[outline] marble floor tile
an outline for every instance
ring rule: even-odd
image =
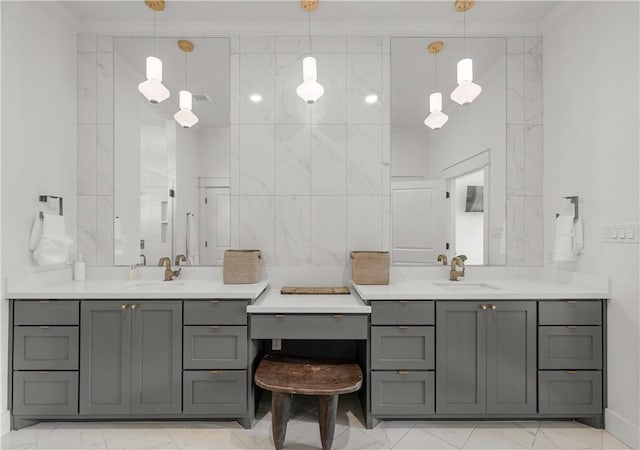
[[[107,444],[100,429],[87,429],[55,428],[51,430],[43,430],[37,431],[37,443],[38,449],[78,449],[82,450],[87,449],[107,449]]]
[[[426,421],[416,423],[415,428],[421,429],[456,448],[462,448],[475,428],[476,428],[477,423],[472,421],[458,422],[448,422]]]
[[[31,427],[16,431],[11,432],[3,436],[0,440],[0,448],[5,449],[37,449],[37,436],[35,428]]]
[[[412,428],[393,448],[393,450],[412,450],[435,449],[443,450],[452,449],[456,449],[458,448],[443,440],[418,428]]]

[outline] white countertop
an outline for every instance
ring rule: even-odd
[[[597,289],[539,279],[479,280],[464,280],[453,282],[445,280],[405,280],[394,282],[388,285],[352,285],[363,300],[509,300],[579,299],[609,299],[609,294],[608,290]]]
[[[247,312],[253,314],[268,313],[275,314],[273,313],[326,314],[369,314],[371,311],[371,307],[365,304],[358,296],[353,293],[346,295],[282,295],[279,288],[269,288],[265,293],[252,304],[247,307]]]
[[[6,299],[74,299],[89,300],[112,299],[244,299],[255,300],[267,287],[270,282],[264,281],[254,284],[224,284],[218,280],[194,279],[179,279],[165,282],[158,280],[144,279],[133,281],[113,279],[89,279],[82,281],[63,281],[31,288],[7,291]]]

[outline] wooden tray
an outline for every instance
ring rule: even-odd
[[[346,295],[350,294],[349,288],[343,286],[341,287],[282,287],[280,292],[284,295]]]

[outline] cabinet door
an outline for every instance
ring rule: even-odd
[[[524,301],[522,302],[491,302],[487,313],[487,413],[494,414],[523,414],[536,412],[536,301]]]
[[[181,376],[182,306],[180,301],[142,301],[132,303],[131,309],[132,321],[132,347],[131,412],[138,414],[168,414],[181,412]]]
[[[120,301],[84,301],[81,305],[80,381],[80,414],[126,414],[130,413],[131,341],[131,316],[128,303]]]
[[[465,302],[452,301],[448,302],[437,302],[436,309],[436,341],[437,345],[436,358],[436,412],[450,414],[477,414],[484,413],[486,409],[486,311],[481,307],[487,303],[479,302]]]

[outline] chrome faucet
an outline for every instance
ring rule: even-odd
[[[458,257],[454,257],[452,260],[451,264],[450,277],[450,281],[458,281],[459,276],[460,277],[464,277],[465,273],[464,262],[462,258]],[[462,267],[462,271],[457,270],[457,267]]]
[[[445,266],[448,264],[447,260],[447,256],[443,254],[439,254],[437,257],[437,261],[440,262],[442,262],[442,265]]]
[[[186,262],[187,260],[186,256],[184,254],[180,254],[175,257],[175,261],[174,264],[175,266],[179,266],[181,262]]]
[[[163,264],[165,268],[164,277],[164,281],[172,281],[174,278],[179,276],[181,272],[181,269],[175,270],[175,271],[171,269],[171,261],[169,257],[161,257],[158,263],[158,266],[163,266]]]

